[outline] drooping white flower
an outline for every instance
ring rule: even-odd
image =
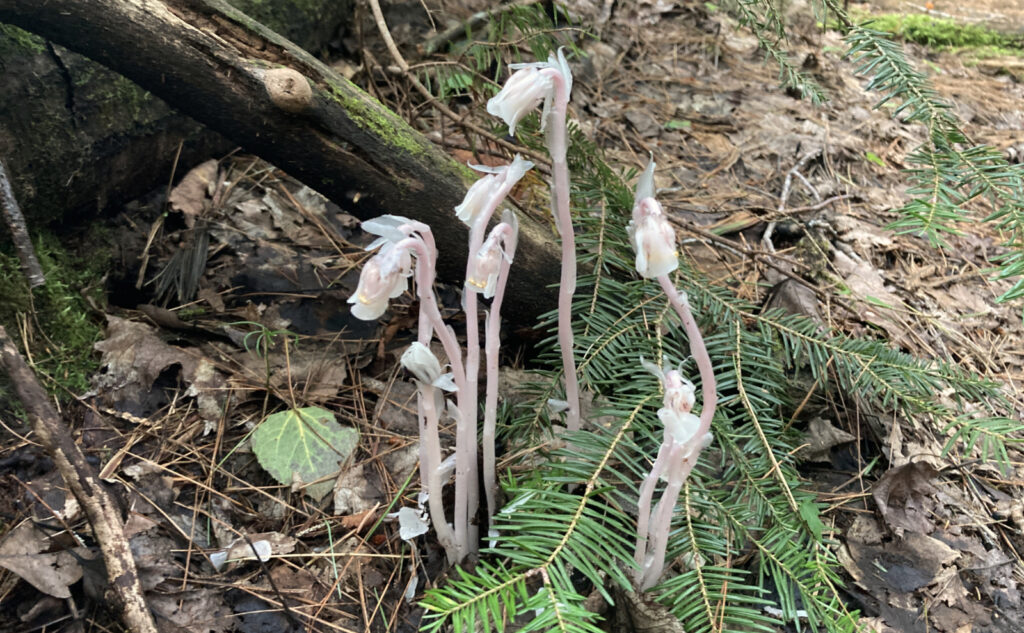
[[[482,293],[487,299],[494,296],[503,259],[511,263],[516,245],[518,230],[518,223],[514,213],[506,209],[503,215],[503,221],[494,227],[476,254],[473,260],[470,274],[466,280],[466,288],[471,291]]]
[[[553,86],[553,78],[536,66],[517,69],[511,76],[500,92],[489,100],[487,104],[487,112],[502,119],[508,125],[510,136],[514,136],[516,127],[519,121],[550,96]]]
[[[402,216],[392,215],[385,215],[361,222],[361,230],[379,237],[364,250],[373,250],[380,246],[389,242],[396,243],[416,232],[428,231],[429,227],[422,223]]]
[[[401,295],[408,287],[407,279],[412,273],[411,255],[407,249],[396,247],[392,242],[387,242],[382,249],[365,264],[362,270],[356,291],[347,301],[352,304],[351,315],[363,320],[375,320],[385,313],[389,300]]]
[[[487,102],[487,112],[505,121],[509,128],[509,135],[514,136],[516,127],[519,121],[543,101],[545,106],[541,121],[543,131],[548,117],[555,88],[555,81],[564,82],[566,99],[571,92],[572,76],[563,52],[560,48],[556,54],[550,55],[547,62],[513,64],[509,67],[515,71],[498,94]]]
[[[493,196],[497,195],[502,188],[506,188],[506,195],[534,164],[517,153],[509,165],[498,167],[491,167],[479,165],[470,165],[471,168],[486,174],[471,186],[463,200],[455,209],[457,217],[467,225],[472,226],[475,220],[487,207]],[[494,202],[495,208],[500,202]]]
[[[665,431],[665,439],[677,445],[684,445],[690,441],[694,436],[700,424],[699,417],[691,413],[682,413],[666,407],[659,409],[658,414],[659,418],[664,425]]]
[[[631,221],[627,228],[628,233],[636,253],[635,265],[638,272],[643,278],[655,278],[673,271],[678,267],[678,257],[675,234],[660,204],[653,196],[654,192],[653,177],[655,164],[652,160],[639,181]]]
[[[400,361],[403,366],[412,373],[419,382],[430,385],[449,392],[453,392],[457,390],[452,373],[442,373],[442,369],[439,361],[432,351],[425,345],[419,342],[414,342],[403,354]]]
[[[700,419],[690,412],[695,402],[695,387],[690,381],[685,379],[678,370],[674,369],[665,370],[651,362],[641,358],[640,363],[645,369],[659,378],[664,389],[663,402],[663,407],[658,411],[658,415],[664,426],[666,442],[681,445],[685,444],[692,439],[700,424]]]

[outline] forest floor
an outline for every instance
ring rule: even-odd
[[[132,546],[159,623],[166,631],[288,631],[297,618],[320,631],[415,631],[422,613],[414,598],[442,579],[442,554],[433,541],[410,550],[399,537],[393,511],[414,501],[418,487],[415,388],[396,363],[416,322],[404,302],[378,325],[351,319],[347,308],[369,240],[353,217],[257,158],[235,155],[194,168],[172,191],[132,205],[109,229],[123,266],[108,279],[108,305],[95,306],[107,321],[94,388],[65,407],[79,442],[126,502]],[[568,5],[600,38],[580,41],[589,57],[571,62],[576,78],[571,115],[616,168],[641,167],[656,154],[659,198],[672,217],[687,255],[705,275],[748,301],[810,316],[837,332],[881,339],[920,358],[942,358],[1004,385],[1012,419],[1024,418],[1024,335],[1020,302],[997,303],[1012,281],[992,279],[991,258],[1004,252],[993,227],[968,220],[945,251],[886,229],[907,197],[907,158],[925,131],[875,109],[838,36],[795,12],[791,51],[830,96],[826,105],[814,106],[782,91],[751,34],[709,4],[641,0],[600,16],[584,1]],[[874,631],[1023,631],[1024,460],[1011,443],[1008,471],[985,460],[958,462],[944,452],[945,434],[918,419],[837,417],[799,422],[817,451],[801,471],[831,507],[824,519],[836,528],[849,601]],[[0,630],[113,630],[117,627],[78,582],[90,552],[55,553],[42,526],[26,522],[0,540],[0,556],[22,556],[26,564],[0,575]],[[911,58],[955,109],[972,138],[1000,149],[1013,163],[1024,159],[1024,95],[1018,57],[967,63],[964,56],[906,44]],[[274,482],[254,456],[251,436],[258,423],[283,405],[326,409],[359,437],[339,460],[344,468],[317,481]],[[24,425],[11,423],[0,450],[4,467],[0,511],[5,520],[33,515],[42,523],[83,526],[81,511]],[[361,54],[336,66],[466,160],[466,141],[438,120],[394,74],[380,71],[386,53],[370,20],[346,47]],[[419,2],[391,6],[387,17],[398,42],[419,42],[432,34]],[[1018,22],[1010,30],[1024,29],[1024,11],[988,0],[955,3]],[[450,2],[432,15],[441,27],[482,7]],[[242,535],[269,548],[269,562],[255,562]],[[925,11],[911,3],[877,0],[884,10]],[[451,287],[441,297],[453,309],[459,300]],[[215,571],[218,555],[234,560]],[[138,291],[136,278],[156,280]],[[937,1],[935,10],[961,15]]]

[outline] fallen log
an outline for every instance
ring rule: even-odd
[[[466,229],[451,211],[464,195],[468,172],[373,98],[303,50],[220,0],[0,0],[0,20],[28,29],[118,71],[178,109],[303,181],[358,217],[367,218],[386,213],[404,215],[430,224],[440,237],[439,273],[443,279],[462,281],[466,255]],[[538,315],[555,304],[555,293],[546,286],[556,282],[558,267],[551,228],[523,217],[515,274],[510,281],[505,313],[519,324],[532,324]]]
[[[7,162],[17,195],[30,226],[39,226],[55,220],[76,221],[93,217],[97,211],[141,196],[166,183],[176,163],[179,175],[201,160],[229,151],[235,144],[169,107],[166,103],[116,73],[83,56],[12,25],[0,24],[0,157]],[[351,19],[351,0],[230,0],[233,6],[245,10],[307,50],[317,51],[327,46]]]

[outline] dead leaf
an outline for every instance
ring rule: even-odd
[[[101,363],[102,371],[93,378],[94,392],[101,393],[110,405],[117,405],[128,412],[139,413],[156,380],[164,370],[175,365],[180,365],[182,378],[190,385],[189,394],[196,397],[201,417],[214,422],[220,419],[226,394],[226,381],[209,360],[195,352],[172,346],[160,339],[154,328],[146,324],[108,315],[107,338],[95,344],[94,348],[102,353]]]
[[[223,633],[232,629],[234,622],[230,610],[225,606],[222,596],[224,590],[219,588],[175,593],[151,593],[147,595],[147,604],[157,616],[158,623],[163,620],[190,633]]]
[[[823,323],[819,310],[819,304],[818,297],[812,289],[794,279],[785,279],[773,287],[765,304],[765,310],[780,309],[788,314],[806,316],[818,323]]]
[[[40,591],[57,598],[70,598],[69,587],[82,577],[83,572],[81,567],[71,554],[65,551],[50,553],[42,553],[50,547],[49,539],[44,533],[29,522],[24,522],[11,530],[0,543],[0,565],[18,576]]]
[[[900,602],[905,596],[919,589],[936,584],[943,575],[944,569],[959,557],[959,553],[937,539],[922,534],[907,533],[905,538],[874,545],[847,540],[847,549],[854,567],[846,566],[858,583],[882,602]]]
[[[819,417],[810,420],[803,440],[806,445],[800,448],[795,455],[800,459],[813,462],[830,462],[830,449],[838,445],[856,440],[855,436],[834,426],[831,422]]]
[[[932,483],[939,471],[926,462],[918,460],[890,470],[873,486],[872,494],[880,513],[890,528],[928,534],[936,528],[931,517],[935,506],[934,494],[938,491]]]
[[[837,215],[832,220],[832,225],[836,232],[839,239],[852,245],[858,254],[866,258],[879,251],[887,251],[893,249],[893,242],[892,233],[879,227],[874,226],[847,215]]]
[[[172,209],[184,214],[186,224],[190,229],[194,226],[196,218],[203,212],[207,198],[212,193],[218,174],[218,162],[214,159],[210,159],[193,168],[185,176],[172,190],[168,198],[169,203]]]
[[[856,306],[859,317],[864,321],[877,326],[885,330],[890,340],[897,344],[906,334],[907,329],[899,312],[906,309],[905,304],[888,286],[881,272],[865,260],[857,261],[838,249],[833,253],[833,261],[837,271],[842,275],[847,286],[853,296],[860,300]]]
[[[336,480],[334,486],[334,511],[336,515],[346,515],[359,513],[374,507],[378,501],[376,491],[371,487],[364,474],[364,469],[362,463],[345,471]]]

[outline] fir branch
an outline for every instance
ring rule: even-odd
[[[849,48],[847,54],[857,65],[857,72],[872,77],[866,89],[879,91],[882,95],[875,108],[897,99],[902,102],[893,112],[894,117],[903,114],[906,121],[924,123],[929,139],[908,157],[909,163],[922,166],[910,170],[911,195],[918,196],[898,210],[903,217],[890,226],[901,233],[923,233],[933,245],[947,246],[943,234],[958,233],[954,225],[965,217],[964,204],[980,196],[985,197],[994,210],[984,218],[1005,232],[1004,245],[1009,251],[993,259],[1000,264],[996,279],[1018,278],[1010,289],[998,297],[997,302],[1024,297],[1024,219],[1024,166],[1009,164],[1000,152],[989,146],[973,144],[962,128],[949,103],[939,97],[928,79],[911,65],[900,46],[883,33],[852,22],[843,8],[834,0],[824,0],[826,6],[836,14],[845,31]]]
[[[827,100],[824,91],[817,82],[797,68],[791,60],[789,54],[780,47],[780,42],[786,40],[785,21],[771,0],[740,0],[736,6],[740,23],[749,28],[754,35],[766,57],[770,58],[779,66],[779,81],[783,88],[796,91],[801,97],[808,99],[815,105],[823,103]]]

